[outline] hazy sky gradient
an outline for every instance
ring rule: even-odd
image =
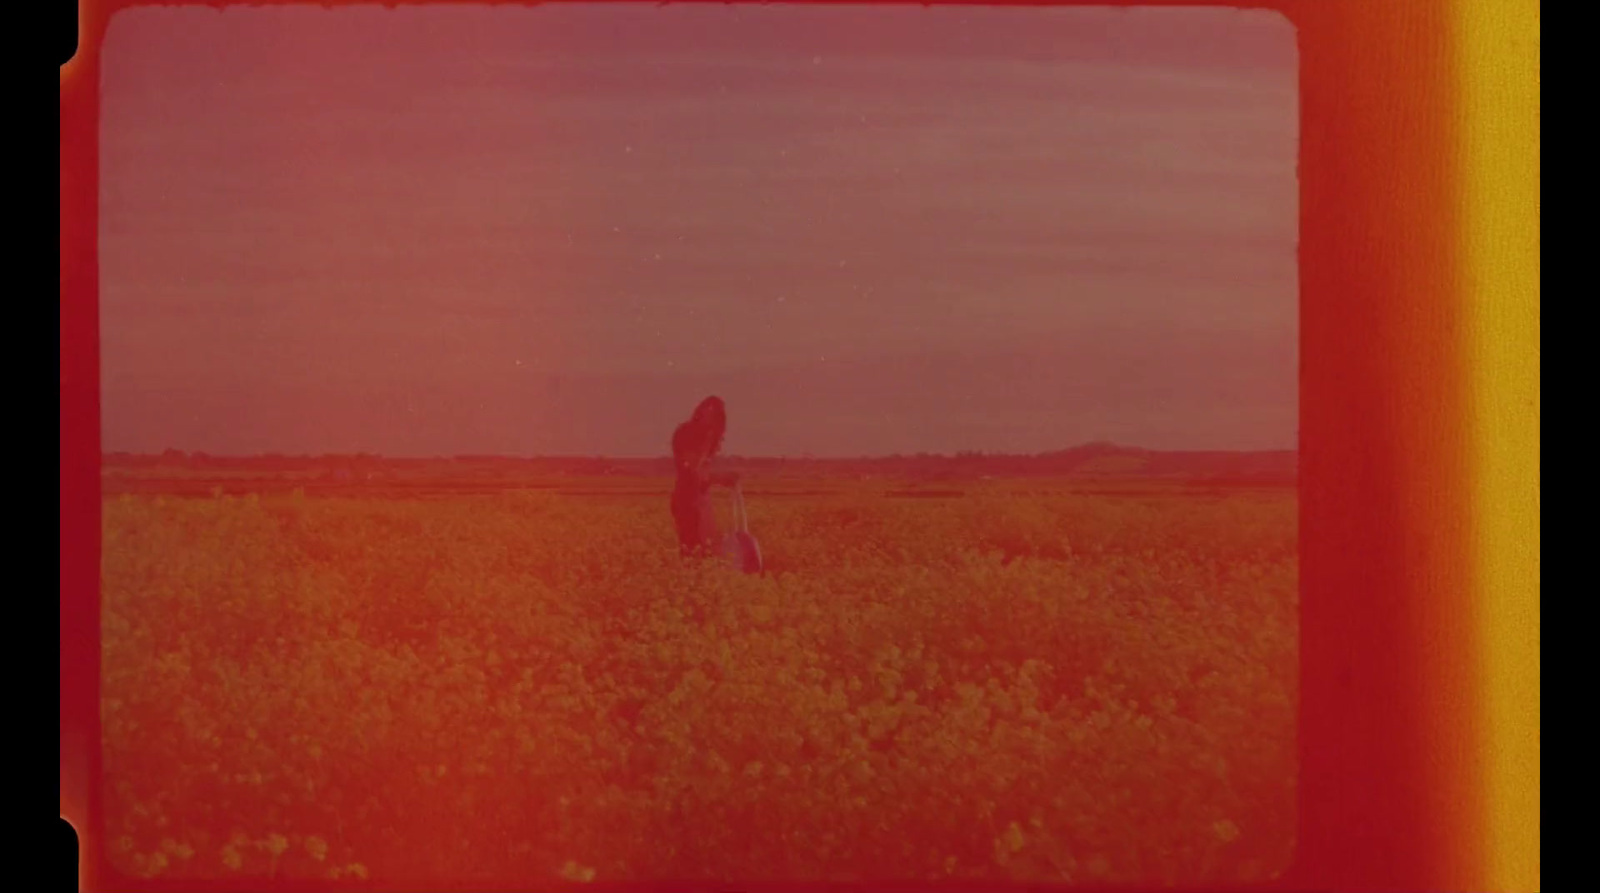
[[[1049,450],[1100,438],[1155,448],[1293,448],[1298,421],[1297,86],[1293,27],[1275,14],[1233,11],[610,5],[589,7],[140,8],[116,14],[103,49],[100,253],[104,440],[106,450],[660,455],[674,425],[708,392],[729,400],[729,452],[770,455]]]

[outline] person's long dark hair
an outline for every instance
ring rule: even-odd
[[[699,403],[689,419],[676,428],[672,440],[674,458],[681,464],[704,448],[707,458],[716,456],[720,451],[726,432],[726,408],[723,400],[716,396],[709,396]]]

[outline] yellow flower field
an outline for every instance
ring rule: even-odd
[[[106,823],[115,867],[131,874],[189,877],[275,875],[414,885],[451,881],[986,879],[1161,882],[1260,880],[1288,866],[1294,839],[1297,643],[1297,506],[1292,488],[1203,495],[1155,485],[1144,494],[1094,495],[1059,485],[982,482],[951,498],[891,499],[864,484],[835,482],[833,495],[765,497],[749,482],[751,523],[769,563],[762,577],[677,559],[662,482],[639,481],[640,494],[578,496],[522,492],[432,499],[118,496],[104,501],[102,702]]]

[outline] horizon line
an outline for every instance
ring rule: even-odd
[[[1210,449],[1202,448],[1156,449],[1102,441],[1094,441],[1058,449],[1033,452],[993,452],[978,450],[935,452],[844,455],[781,454],[777,455],[723,453],[719,458],[734,461],[777,461],[836,462],[929,459],[987,458],[1002,459],[1047,457],[1089,449],[1153,455],[1212,454],[1248,455],[1271,454],[1298,454],[1299,446],[1244,449]],[[330,459],[357,458],[410,461],[503,460],[520,461],[600,461],[641,462],[672,461],[671,453],[650,455],[461,453],[421,455],[386,454],[365,451],[313,453],[303,452],[212,453],[207,451],[168,448],[158,452],[119,450],[101,450],[102,459],[111,457],[160,458],[169,453],[179,453],[186,458],[201,457],[209,459]]]

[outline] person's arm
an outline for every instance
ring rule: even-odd
[[[712,486],[724,483],[726,475],[714,472],[710,469],[710,460],[703,456],[692,462],[689,472],[695,482],[697,490],[702,493],[707,492]]]

